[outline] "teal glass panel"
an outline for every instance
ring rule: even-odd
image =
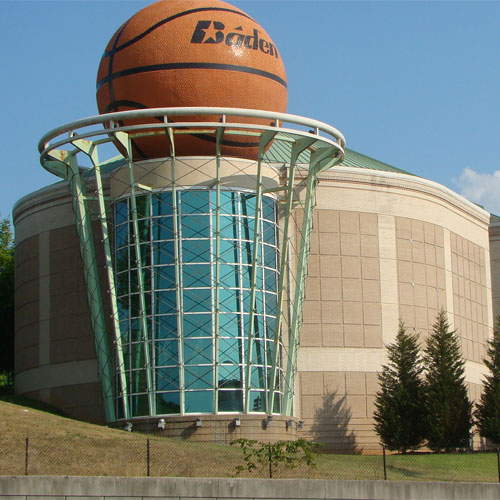
[[[227,216],[221,216],[219,220],[220,222],[220,237],[234,240],[238,239],[238,218]],[[214,231],[216,227],[216,220],[215,215],[212,219]]]
[[[221,191],[220,196],[220,214],[237,214],[237,194],[232,192],[226,191]],[[213,203],[215,206],[215,193],[213,193]]]
[[[268,245],[264,245],[264,265],[271,268],[275,269],[276,267],[276,248]]]
[[[263,303],[263,295],[261,291],[255,291],[255,310],[257,314],[264,314]],[[244,312],[251,312],[251,290],[243,290],[244,308]]]
[[[206,239],[207,240],[186,240],[182,241],[182,258],[184,263],[195,262],[210,262],[211,258],[210,244],[210,240]]]
[[[130,378],[130,385],[129,385],[131,393],[139,393],[146,392],[146,386],[147,388],[146,379],[146,374],[145,370],[132,370],[127,373]]]
[[[219,266],[220,278],[220,286],[226,288],[235,288],[239,287],[239,266],[235,265],[230,265],[222,264]]]
[[[256,367],[251,369],[251,386],[252,388],[261,389],[265,389],[265,382],[266,384],[265,375],[265,371],[263,367]]]
[[[253,332],[253,336],[256,338],[264,338],[264,326],[263,317],[260,315],[254,315]],[[245,314],[244,317],[245,324],[244,325],[245,331],[245,335],[247,335],[250,327],[250,314]]]
[[[231,411],[239,412],[243,411],[243,390],[219,390],[218,393],[218,409],[220,412]]]
[[[180,396],[178,392],[170,392],[166,393],[160,393],[156,395],[156,407],[158,415],[167,414],[176,414],[180,413]]]
[[[168,315],[166,316],[155,316],[155,338],[160,339],[177,338],[177,315]]]
[[[202,213],[206,214],[209,213],[209,191],[190,190],[180,191],[182,205],[181,208],[183,214],[198,214]]]
[[[252,272],[253,268],[249,265],[244,265],[246,266],[242,266],[243,284],[243,288],[247,288],[247,289],[251,288]],[[262,267],[258,266],[256,269],[256,289],[262,289],[263,280],[262,279]]]
[[[116,228],[116,248],[120,248],[125,246],[129,243],[128,234],[128,227],[126,224],[122,224]]]
[[[252,354],[252,364],[257,365],[265,365],[265,354],[264,349],[265,345],[263,340],[256,339],[253,341]],[[247,345],[245,345],[246,350],[247,352]]]
[[[267,339],[271,339],[272,340],[274,339],[274,335],[276,324],[276,318],[274,317],[267,317],[266,320],[266,335]]]
[[[175,266],[162,266],[160,267],[155,267],[153,268],[155,287],[156,290],[167,289],[175,288],[176,284],[175,279]]]
[[[263,218],[274,222],[276,220],[275,215],[275,201],[269,198],[263,196],[262,201],[262,214]]]
[[[162,291],[155,293],[155,314],[167,314],[176,312],[176,292],[172,290],[173,291]]]
[[[129,318],[129,297],[130,296],[127,295],[117,298],[118,316],[119,320],[121,321],[121,320]]]
[[[128,251],[128,247],[127,247],[120,249],[115,252],[116,266],[116,271],[117,273],[128,270],[129,266]]]
[[[250,402],[249,406],[251,410],[249,411],[258,412],[262,412],[266,411],[265,402],[266,398],[265,396],[265,392],[250,391]]]
[[[163,217],[159,218],[153,218],[152,235],[152,240],[167,240],[174,239],[173,217]]]
[[[184,340],[184,360],[185,364],[195,365],[196,364],[209,364],[213,363],[212,344],[212,338],[205,339],[207,338],[194,339],[190,338]]]
[[[138,319],[134,319],[130,321],[130,338],[132,342],[139,342],[142,338],[142,330],[141,323]]]
[[[143,243],[140,245],[141,261],[142,266],[150,266],[151,260],[151,245],[148,243]],[[137,261],[135,249],[135,246],[130,246],[130,268],[137,268]]]
[[[131,410],[132,416],[145,416],[149,415],[149,411],[148,398],[146,394],[141,395],[133,396],[129,399],[131,399]]]
[[[241,344],[240,340],[231,338],[219,338],[219,359],[220,363],[228,363],[237,364],[241,362],[241,353],[240,348]]]
[[[219,290],[219,308],[221,312],[237,312],[241,310],[240,301],[240,294],[239,290],[231,290],[223,288]]]
[[[210,237],[210,232],[209,217],[206,215],[183,215],[181,218],[182,229],[181,230],[182,238],[206,238]]]
[[[239,263],[239,251],[238,242],[234,240],[228,240],[220,239],[220,248],[219,253],[220,257],[220,261],[224,263]]]
[[[265,299],[266,315],[271,316],[276,316],[277,312],[277,295],[272,293],[265,293]]]
[[[173,390],[179,390],[179,370],[176,366],[171,368],[160,368],[156,369],[156,386],[158,391]]]
[[[212,318],[211,314],[183,314],[183,333],[184,337],[212,337]]]
[[[184,381],[186,389],[208,389],[213,387],[213,366],[184,366]]]
[[[212,289],[185,289],[183,293],[183,308],[185,313],[194,312],[209,312],[212,310],[211,297]]]
[[[115,226],[122,224],[127,221],[128,213],[128,204],[127,200],[123,200],[118,202],[115,204]]]
[[[157,366],[166,366],[173,365],[177,364],[178,360],[178,343],[176,338],[172,340],[164,340],[155,342],[156,355],[155,357]]]
[[[213,391],[209,390],[205,391],[185,391],[185,413],[208,413],[213,412]]]
[[[269,269],[265,269],[265,289],[270,292],[276,292],[277,290],[278,278],[278,273],[274,271]]]
[[[120,330],[120,334],[122,342],[122,343],[126,343],[130,341],[129,330],[129,321],[125,320],[126,321],[120,320],[119,324]]]
[[[281,409],[282,395],[279,393],[277,391],[274,395],[274,404],[273,413],[281,413]]]
[[[142,219],[138,221],[139,239],[141,241],[149,241],[150,239],[150,219]]]
[[[237,365],[219,365],[219,379],[218,388],[224,388],[228,389],[241,388],[242,386],[242,367]]]
[[[206,264],[200,264],[198,265],[186,265],[182,266],[182,283],[184,288],[197,287],[211,287],[211,282],[210,265]]]
[[[253,218],[252,219],[248,218],[241,218],[241,239],[243,240],[247,240],[253,242],[255,231],[255,222]]]
[[[160,193],[156,193],[152,195],[152,200],[153,216],[172,215],[173,211],[172,199],[172,195],[171,191]]]
[[[225,314],[219,314],[219,337],[237,337],[241,336],[240,326],[241,322],[241,317],[236,314],[227,313]]]
[[[256,197],[255,195],[247,194],[242,194],[241,197],[241,209],[242,215],[253,217],[255,216],[256,204]]]
[[[162,241],[164,242],[153,243],[154,263],[156,265],[169,264],[173,264],[175,256],[174,247],[174,241]]]
[[[149,195],[143,195],[139,196],[136,196],[136,201],[137,217],[140,219],[148,217],[151,215],[150,202],[150,200]],[[130,219],[132,219],[132,215],[130,215]]]
[[[263,226],[263,241],[269,244],[274,245],[276,244],[276,226],[272,223],[271,223],[264,221]]]

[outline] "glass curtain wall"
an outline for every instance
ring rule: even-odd
[[[216,270],[216,191],[207,189],[176,190],[176,201],[171,190],[136,196],[140,246],[140,262],[136,255],[130,198],[125,198],[115,202],[115,269],[120,327],[131,416],[231,412],[266,412],[267,394],[274,349],[274,328],[277,314],[278,252],[277,203],[272,197],[263,196],[258,222],[259,232],[253,331],[249,338],[251,301],[251,288],[256,202],[255,194],[241,191],[220,191],[219,221],[220,235],[218,269],[220,279],[217,298]],[[273,412],[280,413],[282,394],[281,344]],[[138,266],[144,287],[145,309],[142,316],[138,282]],[[153,409],[148,399],[146,370],[150,370],[153,394]],[[244,408],[244,388],[249,388],[249,408]],[[247,370],[250,337],[251,371]],[[121,404],[116,404],[120,416]],[[174,204],[177,215],[174,221]],[[219,313],[216,319],[217,302]]]

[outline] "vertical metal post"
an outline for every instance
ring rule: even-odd
[[[500,482],[500,451],[498,447],[496,450],[497,457],[497,461],[498,479],[499,484]]]
[[[147,442],[147,452],[146,456],[147,470],[147,477],[150,477],[150,440],[148,437]]]
[[[96,181],[96,192],[98,201],[101,224],[105,262],[109,291],[111,311],[111,317],[113,324],[114,341],[116,346],[117,367],[124,415],[125,420],[129,420],[130,416],[127,383],[124,367],[123,347],[118,315],[117,298],[113,267],[109,234],[107,212],[104,197],[104,192],[100,167],[96,147],[92,142],[80,139],[73,140],[73,144],[77,147],[89,157],[93,163]]]
[[[262,177],[262,171],[263,155],[268,144],[274,139],[276,132],[271,131],[267,131],[261,134],[259,145],[259,152],[257,168],[257,183],[254,222],[254,235],[252,249],[252,268],[250,288],[251,292],[250,297],[249,325],[247,335],[248,341],[246,368],[244,410],[245,414],[249,412],[251,377],[253,350],[253,343],[255,319],[256,307],[256,292],[257,272],[262,225],[261,216],[262,194],[263,190]]]
[[[273,476],[272,465],[273,458],[272,453],[272,444],[270,443],[268,443],[268,451],[269,469],[269,476],[271,480]]]
[[[28,475],[29,467],[29,439],[30,438],[26,437],[25,442],[25,475]]]
[[[384,444],[383,447],[383,462],[384,476],[384,480],[387,480],[387,475],[386,458],[386,448]]]
[[[151,339],[147,320],[145,294],[144,285],[144,273],[142,264],[141,245],[138,217],[136,194],[136,186],[133,169],[133,163],[131,151],[132,150],[130,136],[127,143],[130,192],[130,198],[134,245],[137,270],[137,278],[139,293],[139,314],[141,326],[145,366],[144,367],[146,374],[146,389],[148,397],[149,415],[155,415],[155,404],[152,383],[152,372],[150,350],[150,343],[152,349],[152,339]]]

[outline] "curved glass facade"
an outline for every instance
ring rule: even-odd
[[[138,227],[134,230],[132,197],[115,202],[115,271],[120,329],[123,347],[124,366],[120,368],[125,372],[131,417],[154,415],[232,412],[267,412],[267,394],[274,350],[274,329],[277,315],[278,253],[277,203],[272,197],[263,196],[256,225],[256,196],[252,192],[220,190],[220,199],[217,204],[217,191],[208,189],[179,189],[135,196]],[[280,414],[282,396],[282,353],[280,344],[273,411]],[[255,285],[252,289],[252,273],[255,249],[257,251]],[[253,296],[255,304],[253,318],[250,313]],[[254,233],[257,227],[257,248],[254,248]],[[119,415],[122,404],[116,404]]]

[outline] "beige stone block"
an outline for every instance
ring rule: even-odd
[[[479,265],[480,263],[480,249],[479,245],[474,244],[474,262]]]
[[[366,397],[367,407],[367,418],[371,419],[376,409],[375,403],[376,401],[376,397],[374,396],[368,396]]]
[[[301,399],[302,414],[302,418],[306,419],[309,418],[315,418],[323,406],[323,396],[303,396]]]
[[[484,248],[480,248],[480,252],[479,256],[480,258],[479,263],[481,267],[484,267],[485,265],[485,252]]]
[[[362,300],[362,288],[360,279],[342,279],[342,298],[344,301],[359,302]]]
[[[347,395],[346,398],[346,409],[350,410],[352,418],[366,418],[366,396],[356,396],[358,395],[351,396]]]
[[[458,256],[462,256],[462,238],[458,235],[454,234],[451,238],[452,238],[452,251],[454,251],[457,255]],[[453,236],[455,239],[455,248],[453,248]]]
[[[412,256],[413,262],[424,263],[425,263],[425,250],[424,243],[423,243],[419,241],[413,241],[412,246]]]
[[[366,395],[366,389],[365,372],[346,372],[346,393],[350,395]]]
[[[312,324],[320,323],[320,319],[321,301],[313,301],[305,300],[303,308],[303,322],[306,323],[314,323]]]
[[[322,294],[320,292],[320,282],[323,281],[316,277],[308,276],[306,281],[305,290],[305,300],[314,300],[314,301],[322,299]]]
[[[359,213],[355,212],[351,212],[341,211],[340,214],[340,232],[343,233],[359,234],[360,230],[359,221]]]
[[[426,265],[425,269],[426,271],[426,285],[429,286],[433,287],[437,287],[437,277],[436,270],[435,266],[430,265]]]
[[[434,266],[436,265],[436,253],[434,245],[429,244],[425,244],[424,251],[425,249],[425,260],[426,264]]]
[[[424,223],[421,221],[414,219],[411,220],[412,234],[412,240],[420,242],[424,242]]]
[[[364,279],[373,279],[377,280],[380,279],[380,263],[379,259],[365,257],[361,259],[362,277]]]
[[[464,258],[461,256],[457,256],[457,273],[459,276],[463,276],[464,274]]]
[[[401,319],[404,323],[407,328],[411,328],[415,327],[415,311],[414,306],[402,305],[401,303],[399,309],[400,310],[400,314],[399,315]]]
[[[464,258],[463,265],[463,274],[466,279],[469,279],[470,277],[470,264],[468,260]]]
[[[321,326],[316,324],[312,324],[302,323],[300,330],[300,338],[301,346],[306,347],[321,347],[322,343]]]
[[[416,284],[425,285],[426,283],[426,272],[425,265],[420,263],[413,263],[413,271],[414,283]]]
[[[469,258],[469,242],[467,239],[463,238],[462,239],[462,256],[465,257],[463,258],[468,260]]]
[[[342,300],[341,278],[321,278],[321,285],[318,289],[320,288],[321,292],[321,300]]]
[[[415,325],[417,329],[428,329],[429,324],[428,326],[427,308],[425,307],[415,307],[415,320],[416,324]]]
[[[342,278],[361,278],[361,259],[358,257],[351,257],[345,256],[347,257],[342,257],[341,263],[342,267]]]
[[[399,260],[402,261],[412,261],[412,245],[409,240],[403,239],[397,239],[397,255]]]
[[[317,255],[320,253],[319,238],[319,233],[315,232],[312,232],[310,238],[310,254],[313,255]]]
[[[322,338],[322,343],[324,347],[344,347],[344,341],[343,326],[340,324],[321,324]]]
[[[362,325],[344,325],[344,345],[347,347],[364,347],[364,333]]]
[[[345,302],[344,300],[343,307],[343,314],[344,324],[350,324],[355,325],[362,324],[363,313],[362,306],[362,302]]]
[[[367,348],[383,348],[383,342],[382,329],[381,325],[364,325],[364,346]]]
[[[446,279],[445,270],[441,268],[436,268],[437,285],[438,289],[446,289]]]
[[[324,394],[331,394],[333,393],[337,394],[345,394],[346,390],[345,373],[343,372],[324,372]]]
[[[411,237],[411,223],[410,219],[400,217],[396,217],[396,230],[397,238],[410,239]]]
[[[451,256],[451,265],[452,263],[451,269],[453,273],[458,274],[458,257],[456,253],[452,253]]]
[[[427,287],[426,289],[427,301],[427,305],[429,308],[436,309],[438,308],[438,295],[437,288],[431,287]]]
[[[308,261],[308,266],[307,270],[308,272],[308,277],[318,277],[321,275],[320,266],[320,256],[318,255],[310,255]]]
[[[458,294],[460,297],[464,297],[465,295],[465,289],[464,291],[465,285],[465,281],[463,277],[462,276],[458,276]]]
[[[361,235],[360,239],[361,247],[361,256],[366,257],[379,257],[379,242],[377,236],[369,235]]]
[[[376,395],[380,388],[380,384],[378,378],[378,376],[376,372],[367,372],[365,373],[366,381],[366,394],[369,395]]]
[[[444,252],[444,248],[435,246],[437,247],[435,248],[436,252],[436,266],[440,268],[444,268],[445,266]]]
[[[400,282],[411,283],[413,282],[413,266],[411,262],[408,262],[398,261],[398,278]]]
[[[338,233],[340,228],[339,223],[339,215],[338,211],[332,210],[318,210],[318,219],[319,227],[318,229],[320,233]]]
[[[428,308],[427,311],[428,320],[427,322],[429,326],[429,329],[431,329],[436,320],[438,312],[438,309],[436,308]]]
[[[335,323],[335,324],[343,322],[343,306],[342,302],[338,301],[321,301],[321,321],[324,323]]]
[[[319,251],[321,255],[340,255],[340,242],[339,235],[335,233],[319,233]]]
[[[360,233],[364,235],[378,235],[378,218],[377,214],[365,213],[359,213],[360,223]]]
[[[445,290],[439,289],[438,287],[438,309],[443,308],[446,310],[447,306],[447,299]]]
[[[414,298],[415,302],[414,302],[416,306],[425,307],[427,307],[427,287],[422,285],[415,285],[414,290]]]
[[[379,303],[381,299],[380,281],[376,280],[362,280],[362,297],[364,302],[374,302]]]
[[[341,277],[341,260],[340,256],[322,255],[318,258],[320,258],[320,276],[325,277]]]
[[[458,275],[454,274],[452,276],[452,288],[454,293],[459,294],[459,279]]]
[[[438,247],[444,247],[444,231],[442,227],[436,226],[435,227],[435,242]]]
[[[300,375],[302,396],[319,395],[323,395],[323,384],[324,386],[323,377],[323,372],[301,372]]]
[[[435,241],[434,229],[434,225],[426,222],[425,224],[424,222],[424,241],[429,244],[434,245]]]
[[[363,321],[365,325],[381,325],[381,309],[379,304],[369,303],[364,303],[363,306]]]
[[[464,283],[464,295],[466,299],[470,300],[471,298],[471,284],[469,280],[465,280]]]
[[[341,256],[360,256],[360,238],[359,234],[341,234],[340,238],[341,244]]]

